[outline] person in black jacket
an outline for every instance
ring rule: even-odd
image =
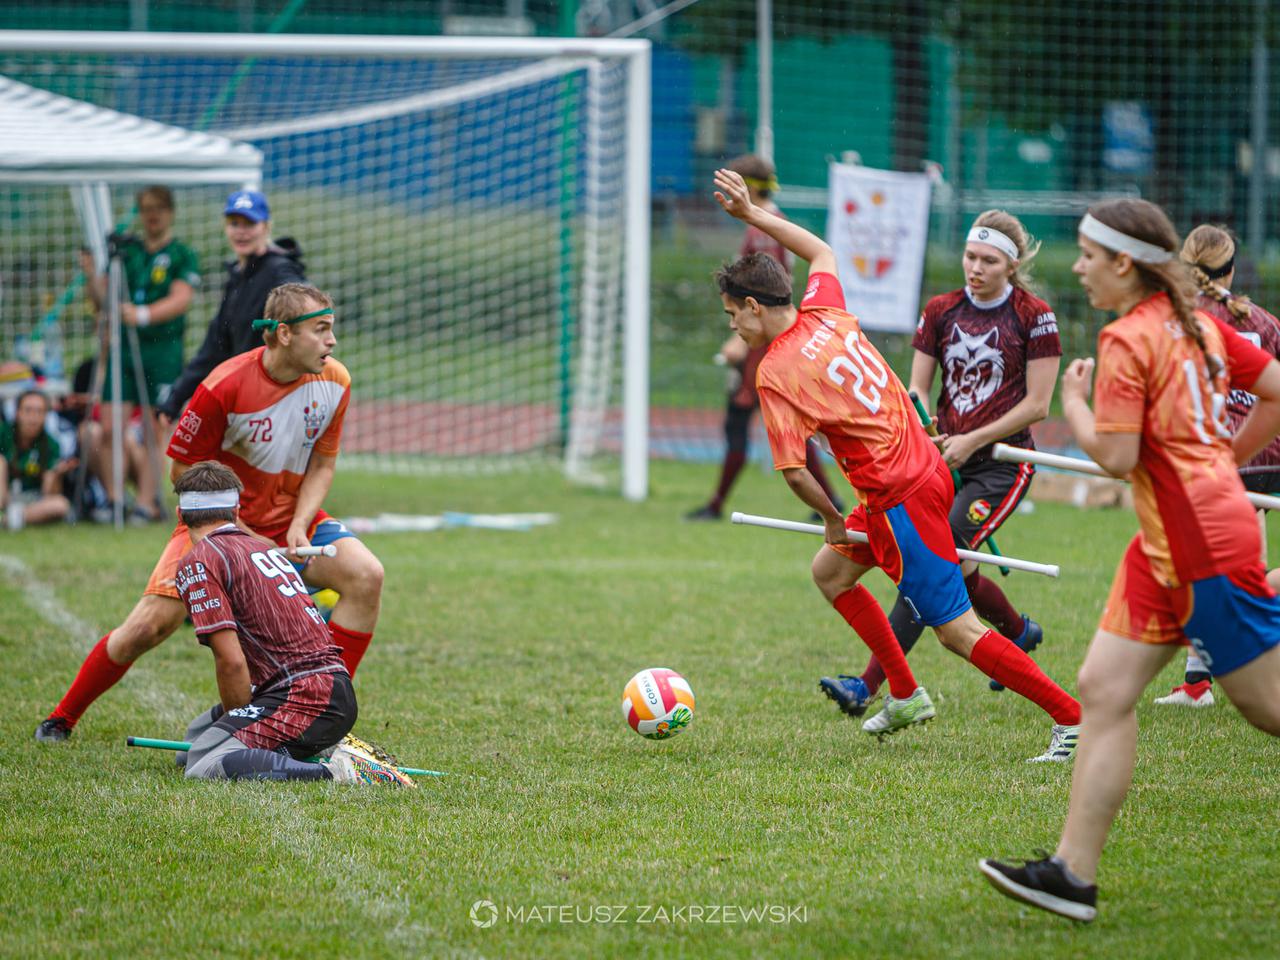
[[[167,433],[198,385],[217,365],[230,358],[262,345],[261,334],[252,329],[253,320],[261,317],[268,294],[276,287],[291,282],[306,282],[301,248],[290,237],[272,241],[270,211],[266,197],[258,191],[240,189],[229,196],[225,210],[225,235],[237,259],[227,264],[228,275],[219,309],[210,324],[203,343],[196,355],[190,359],[158,410]]]

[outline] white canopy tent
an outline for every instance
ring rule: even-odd
[[[0,184],[68,185],[84,234],[86,248],[91,250],[100,270],[108,266],[107,237],[115,228],[109,189],[111,185],[160,183],[171,186],[222,184],[255,188],[261,181],[262,155],[258,148],[226,138],[169,125],[58,95],[0,75]],[[120,413],[121,332],[119,307],[125,291],[119,262],[110,263],[110,351],[114,361],[110,397],[118,420]],[[113,425],[113,470],[117,490],[123,490],[122,424],[116,421]],[[116,524],[123,524],[123,512],[117,503]]]

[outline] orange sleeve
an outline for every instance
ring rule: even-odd
[[[1127,341],[1118,333],[1104,329],[1099,338],[1097,370],[1095,385],[1095,430],[1099,433],[1142,433],[1147,399],[1147,359],[1145,343]]]
[[[351,390],[349,383],[344,391],[332,421],[324,433],[316,443],[315,451],[328,456],[336,456],[340,448],[340,441],[344,419],[349,403]]]
[[[775,469],[780,470],[806,466],[806,446],[808,439],[817,429],[817,422],[795,406],[783,395],[769,386],[759,384],[758,389],[761,411],[771,450]]]

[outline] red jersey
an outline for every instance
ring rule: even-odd
[[[921,315],[912,344],[915,349],[937,359],[942,369],[942,383],[936,407],[939,431],[949,434],[966,434],[998,419],[1026,398],[1026,373],[1028,361],[1062,355],[1056,318],[1048,304],[1021,288],[1011,286],[1007,294],[993,303],[977,304],[966,287],[931,299]],[[1034,449],[1029,428],[1001,440],[1009,445]],[[975,451],[972,460],[990,459],[991,445]]]
[[[1099,336],[1095,409],[1097,433],[1138,433],[1142,436],[1138,463],[1130,475],[1142,534],[1142,547],[1155,573],[1167,586],[1176,586],[1231,572],[1258,561],[1261,547],[1255,511],[1245,496],[1230,445],[1231,434],[1224,419],[1228,387],[1249,389],[1272,358],[1208,315],[1199,313],[1208,355],[1218,358],[1223,369],[1213,379],[1197,343],[1183,332],[1166,293],[1147,298],[1127,314],[1106,326]]]
[[[1221,301],[1201,293],[1198,298],[1197,308],[1215,318],[1224,322],[1249,342],[1275,357],[1280,357],[1280,321],[1261,307],[1251,303],[1248,317],[1243,320],[1237,317]],[[1240,468],[1241,475],[1263,474],[1280,472],[1280,436],[1277,436],[1252,459]],[[1227,399],[1228,424],[1233,433],[1237,431],[1258,399],[1246,390],[1232,389]]]
[[[280,551],[228,523],[201,539],[179,563],[175,585],[189,611],[200,643],[208,645],[208,636],[222,630],[236,630],[248,666],[250,679],[258,693],[309,674],[345,671],[338,648],[332,642],[330,632],[294,567]]]
[[[858,319],[844,310],[844,296],[837,276],[819,273],[811,275],[795,323],[773,341],[757,372],[757,388],[776,470],[805,466],[807,438],[818,432],[823,433],[843,473],[868,511],[884,511],[902,502],[932,475],[942,458],[922,427],[904,386],[863,334]]]
[[[233,469],[246,487],[241,499],[241,518],[252,530],[279,541],[291,524],[299,490],[313,449],[328,456],[338,454],[343,420],[350,398],[350,377],[345,367],[330,356],[319,374],[308,374],[286,385],[273,380],[263,367],[264,346],[221,363],[198,386],[176,428],[168,448],[169,457],[186,464],[215,459]]]

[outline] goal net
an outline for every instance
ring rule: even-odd
[[[643,496],[648,226],[648,43],[641,41],[532,40],[0,33],[0,74],[46,90],[163,123],[250,143],[263,152],[263,188],[271,203],[274,238],[293,237],[301,248],[309,280],[335,296],[339,318],[337,355],[353,372],[353,399],[344,434],[344,455],[385,470],[478,472],[557,462],[577,479],[619,474],[608,458],[624,452],[623,487],[630,497]],[[74,285],[82,234],[66,186],[20,186],[0,191],[7,236],[0,246],[0,352],[24,349],[42,360],[57,332],[68,372],[93,350],[92,317]],[[219,302],[228,248],[221,233],[225,185],[176,188],[176,236],[198,251],[206,283],[189,318],[188,355],[195,351]],[[140,184],[111,186],[116,223],[133,229],[133,193]],[[627,336],[633,345],[630,374],[622,360]]]

